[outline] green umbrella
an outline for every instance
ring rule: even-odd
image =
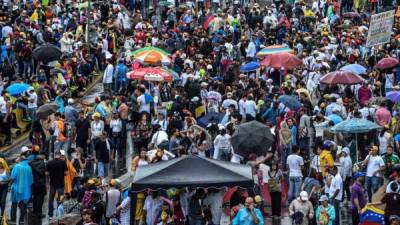
[[[171,54],[162,49],[155,47],[146,47],[139,49],[132,52],[131,55],[134,56],[135,56],[141,53],[148,51],[153,51],[158,52],[167,56],[171,56],[169,55]]]

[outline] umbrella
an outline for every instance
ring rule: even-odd
[[[43,44],[33,50],[32,55],[34,59],[42,62],[46,63],[60,59],[62,54],[61,50],[57,46],[50,44]]]
[[[280,45],[271,45],[273,46],[269,46],[262,49],[257,53],[257,57],[263,57],[267,55],[279,53],[284,52],[293,53],[294,51],[288,47],[287,47]]]
[[[379,61],[375,66],[375,68],[382,70],[387,69],[389,69],[395,67],[399,64],[399,61],[397,59],[390,57],[386,58],[384,58]]]
[[[382,127],[377,124],[366,119],[352,118],[353,119],[346,120],[339,123],[332,127],[331,130],[334,133],[341,133],[352,134],[365,133],[370,131],[372,130],[379,129]],[[356,136],[356,159],[358,163],[358,151],[357,134]]]
[[[355,12],[346,12],[345,14],[344,12],[342,16],[345,18],[357,18],[361,17],[359,13]]]
[[[265,66],[279,69],[284,68],[282,69],[290,70],[302,65],[302,60],[299,59],[299,58],[292,54],[287,52],[283,52],[279,53],[268,55],[265,58],[260,64]]]
[[[254,153],[259,156],[265,155],[274,142],[274,138],[271,132],[269,127],[257,121],[251,121],[237,126],[235,131],[231,138],[231,143],[235,153],[242,156],[246,158],[252,153]]]
[[[134,56],[134,59],[143,63],[155,64],[158,63],[166,64],[170,64],[171,62],[170,54],[167,52],[159,48],[153,47],[145,47],[132,52],[132,56]]]
[[[335,71],[327,74],[320,78],[320,82],[324,84],[358,84],[363,82],[363,78],[354,73],[345,71]]]
[[[212,14],[211,17],[210,15],[204,23],[203,26],[204,29],[208,29],[211,25],[212,28],[214,25],[214,18],[215,18]]]
[[[42,119],[46,118],[50,115],[56,112],[59,108],[59,106],[55,103],[48,103],[50,104],[45,104],[41,106],[37,109],[36,114],[37,117]]]
[[[395,103],[399,103],[400,101],[400,91],[390,91],[392,92],[387,92],[386,94],[386,98],[387,98],[393,102]]]
[[[201,127],[205,128],[211,123],[216,123],[216,124],[220,123],[224,115],[223,113],[210,112],[206,114],[203,117],[199,118],[197,122]]]
[[[156,67],[149,67],[147,68],[143,68],[137,69],[127,73],[127,77],[130,79],[134,80],[138,80],[157,81],[172,81],[173,79],[172,75],[169,72],[162,68]]]
[[[250,62],[241,66],[240,71],[243,72],[250,72],[256,70],[260,67],[260,63],[258,62],[252,61],[254,62]]]
[[[14,83],[7,87],[7,89],[6,89],[11,96],[17,96],[27,91],[31,86],[25,83]]]
[[[279,97],[278,100],[279,101],[283,104],[288,108],[292,110],[296,110],[296,111],[301,108],[302,104],[298,101],[298,99],[293,96],[285,95],[283,95]]]
[[[166,7],[174,5],[172,2],[166,1],[162,1],[158,2],[158,5],[162,7]]]
[[[172,75],[174,81],[180,81],[181,79],[178,73],[174,70],[167,67],[163,67],[164,70],[168,72]]]
[[[366,68],[358,64],[349,64],[347,65],[342,67],[340,70],[354,73],[358,75],[363,74],[366,72]]]

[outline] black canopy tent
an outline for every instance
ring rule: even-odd
[[[251,167],[247,165],[236,164],[193,155],[191,156],[185,156],[170,160],[137,168],[133,179],[131,191],[131,224],[134,225],[134,220],[136,201],[136,193],[147,189],[158,190],[156,189],[181,188],[185,187],[192,188],[204,188],[213,187],[217,188],[224,187],[232,187],[237,186],[245,188],[251,188],[254,184]]]
[[[237,164],[196,156],[186,156],[146,166],[138,167],[132,183],[132,191],[142,191],[146,189],[161,189],[189,187],[193,188],[200,187],[206,188],[209,187],[227,187],[232,186],[249,187],[253,187],[253,179],[251,167],[246,165]]]

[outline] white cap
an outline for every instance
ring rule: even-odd
[[[196,96],[192,98],[191,101],[194,102],[198,102],[199,101],[199,97]]]
[[[208,64],[206,68],[208,69],[206,70],[212,70],[213,68],[211,64]]]
[[[306,191],[302,191],[301,193],[300,191],[300,199],[303,201],[307,201],[308,199],[308,193]]]
[[[64,156],[65,156],[65,151],[64,150],[60,150],[60,154]]]
[[[21,153],[24,153],[30,151],[30,150],[27,146],[23,146],[21,149]]]
[[[201,86],[207,86],[209,84],[205,82],[203,82],[202,81]]]
[[[74,105],[74,100],[71,98],[68,99],[68,104],[72,105],[73,103]]]

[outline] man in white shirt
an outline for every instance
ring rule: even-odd
[[[114,68],[113,64],[112,64],[110,59],[107,59],[107,66],[104,72],[103,79],[104,92],[109,96],[113,95],[112,94],[112,86],[113,80]]]
[[[342,178],[338,172],[338,168],[335,166],[333,166],[331,172],[333,176],[329,189],[329,197],[332,205],[334,206],[335,210],[335,216],[336,214],[335,221],[334,225],[340,225],[340,213],[339,209],[343,194],[343,182]]]
[[[35,121],[37,107],[37,100],[38,98],[36,93],[35,92],[33,87],[30,87],[28,90],[28,112],[29,116],[33,122],[34,121]]]
[[[156,191],[151,191],[145,200],[143,209],[144,211],[144,215],[146,222],[146,224],[155,224],[156,221],[158,217],[158,214],[161,210],[162,205],[164,201],[162,199]]]
[[[166,147],[162,144],[166,143],[167,144],[166,146],[168,147],[168,134],[164,131],[162,130],[160,125],[159,124],[155,124],[157,125],[154,125],[153,129],[157,130],[156,131],[153,135],[150,143],[151,147],[161,148],[162,147]],[[162,145],[164,146],[161,146]]]
[[[144,112],[150,115],[150,103],[147,103],[146,100],[145,95],[145,91],[146,91],[144,87],[139,87],[137,90],[137,97],[138,95],[137,101],[139,105],[139,113],[142,114]]]
[[[368,201],[371,202],[372,198],[372,196],[380,187],[382,183],[382,174],[385,168],[385,164],[381,156],[378,155],[378,148],[377,146],[373,146],[370,150],[369,154],[366,158],[362,163],[365,166],[367,166],[365,185],[368,195]]]
[[[233,92],[229,92],[226,94],[227,98],[222,102],[222,105],[225,111],[226,110],[227,110],[230,105],[234,105],[236,110],[238,109],[238,104],[236,100],[232,99],[233,94],[231,93]]]
[[[287,164],[289,171],[289,184],[288,197],[288,201],[290,202],[298,196],[300,192],[301,188],[302,180],[303,176],[302,171],[304,165],[304,161],[302,157],[300,155],[300,148],[297,146],[292,146],[292,150],[293,152],[292,154],[288,156],[286,164]]]

